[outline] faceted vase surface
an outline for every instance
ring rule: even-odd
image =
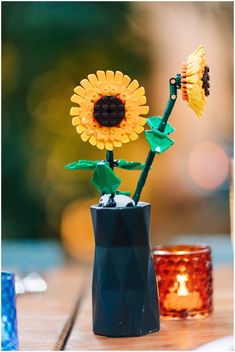
[[[159,331],[159,316],[156,277],[153,264],[149,242],[150,210],[150,204],[146,203],[140,203],[135,207],[111,208],[103,208],[96,206],[92,206],[91,210],[95,240],[95,251],[92,290],[93,322],[93,330],[95,334],[100,335],[114,337],[121,337],[140,336],[155,331]]]

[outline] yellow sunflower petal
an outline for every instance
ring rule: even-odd
[[[125,117],[126,117],[128,121],[135,119],[138,114],[139,113],[135,110],[130,110],[132,111],[127,111],[125,115]]]
[[[99,81],[104,82],[106,82],[106,78],[105,73],[104,71],[97,71],[97,76]]]
[[[144,126],[146,124],[147,120],[147,119],[142,117],[138,117],[137,122],[140,126]]]
[[[202,107],[203,107],[205,103],[200,97],[196,99],[195,99],[194,95],[192,96],[193,97],[189,96],[188,103],[193,104],[201,108]]]
[[[191,65],[193,64],[187,66],[187,72],[186,70],[187,75],[193,75],[195,74],[201,70],[201,66],[199,64],[195,63],[196,64]]]
[[[89,134],[87,130],[85,131],[81,134],[81,138],[84,142],[88,141],[88,140],[90,137],[90,132]]]
[[[81,125],[77,126],[76,129],[77,133],[81,134],[82,133],[87,129]]]
[[[137,98],[143,96],[145,94],[145,90],[144,87],[141,87],[136,90],[131,94],[132,98]]]
[[[124,101],[127,101],[129,98],[129,94],[126,92],[122,92],[120,95],[120,99]]]
[[[116,71],[115,74],[115,81],[120,82],[121,82],[123,77],[123,73],[119,71]]]
[[[80,116],[80,115],[84,110],[84,108],[79,106],[80,107],[76,107],[74,111],[71,111],[72,109],[72,107],[70,111],[71,116],[74,116],[75,116],[75,114],[73,115],[71,113],[72,112],[76,111],[74,112],[76,112],[76,115]]]
[[[187,82],[188,82],[192,84],[197,83],[199,80],[200,79],[198,73],[193,75],[188,76],[183,80]]]
[[[149,106],[139,106],[137,109],[138,113],[141,114],[147,114],[149,111]]]
[[[97,140],[96,140],[95,136],[91,136],[89,140],[89,143],[94,146],[97,144]]]
[[[104,135],[102,139],[104,143],[105,142],[106,143],[109,139],[109,135],[107,134],[105,135]]]
[[[133,141],[137,140],[139,136],[138,135],[137,133],[133,132],[129,135],[130,140]]]
[[[203,111],[205,103],[204,102],[202,103],[198,101],[190,101],[192,102],[188,102],[198,108],[200,111]]]
[[[115,96],[117,95],[118,91],[117,87],[115,85],[111,85],[109,88],[109,91],[110,95]]]
[[[85,97],[87,93],[86,92],[86,91],[83,87],[79,86],[78,86],[74,88],[74,92],[79,95],[83,97]]]
[[[189,56],[187,60],[187,61],[191,61],[195,60],[199,58],[203,58],[205,55],[205,51],[203,47],[203,45],[199,45],[197,49],[190,55]]]
[[[194,85],[190,83],[187,83],[186,86],[188,93],[192,88],[193,90]]]
[[[91,101],[94,102],[98,101],[100,98],[100,94],[99,96],[98,92],[94,91],[93,93],[92,91],[91,97]]]
[[[124,135],[121,136],[120,139],[121,137],[121,142],[124,143],[128,143],[130,141],[128,136],[124,134]]]
[[[113,149],[113,143],[109,142],[106,142],[105,147],[106,150],[112,151]]]
[[[119,141],[115,140],[113,142],[113,146],[116,147],[121,147],[122,145],[123,144]]]
[[[80,119],[77,115],[76,117],[73,117],[72,121],[72,125],[75,126],[80,125]]]
[[[197,95],[197,97],[195,93],[193,94],[188,96],[188,102],[189,106],[194,107],[199,111],[199,110],[202,111],[204,107],[205,103],[205,101],[199,96],[201,95]]]
[[[201,86],[195,84],[189,91],[188,89],[188,99],[201,101],[202,99],[203,94],[204,94]]]
[[[92,84],[90,83],[88,79],[82,79],[80,83],[82,87],[86,90],[92,90],[94,88]]]
[[[129,99],[126,100],[126,105],[125,107],[126,111],[131,111],[136,110],[137,106],[136,106],[135,102],[134,102]]]
[[[109,131],[106,131],[109,129],[105,127],[99,127],[98,129],[97,127],[97,132],[96,137],[98,141],[102,141],[104,142],[108,141],[109,137]]]
[[[109,70],[107,71],[106,72],[106,78],[108,82],[109,80],[109,82],[114,80],[114,72]]]
[[[77,107],[72,107],[70,110],[70,114],[71,116],[75,116],[79,114],[79,108]]]
[[[137,80],[133,80],[129,85],[127,88],[127,91],[130,93],[134,92],[139,86],[139,84]]]
[[[144,105],[146,102],[146,97],[144,96],[140,96],[142,97],[137,98],[137,105]]]
[[[98,94],[104,95],[108,95],[109,89],[109,85],[107,81],[105,82],[99,82],[98,88],[97,90]]]
[[[71,97],[71,101],[79,105],[80,105],[84,102],[84,98],[83,98],[76,94],[75,94]]]
[[[123,76],[125,77],[123,77],[121,82],[122,86],[127,87],[131,81],[130,77],[126,75]]]
[[[198,105],[203,106],[204,106],[206,101],[204,96],[201,95],[201,92],[200,92],[197,94],[194,89],[191,95],[191,91],[188,95],[188,102],[192,101],[193,102]]]
[[[89,117],[82,116],[78,116],[80,117],[80,124],[84,126],[86,126],[92,124],[93,120],[94,119],[90,119]]]
[[[204,107],[204,103],[200,103],[199,101],[189,100],[188,104],[190,105],[188,106],[194,107],[199,111],[203,111]]]
[[[124,121],[120,124],[120,128],[121,127],[123,132],[126,134],[126,133],[128,134],[132,133],[133,130],[132,125],[133,124]]]
[[[203,45],[201,43],[196,49],[194,52],[195,54],[202,50],[204,51]]]
[[[134,126],[134,131],[139,134],[143,132],[144,130],[145,129],[141,126],[136,126],[135,128]]]
[[[97,142],[96,146],[97,146],[98,149],[103,150],[105,146],[106,145],[102,142]]]
[[[89,73],[88,78],[91,84],[95,87],[98,83],[99,82],[96,75],[94,74],[90,74]]]
[[[203,110],[202,110],[192,103],[188,103],[189,107],[191,107],[196,114],[198,118],[199,117],[200,118],[202,116]]]
[[[123,130],[118,128],[112,128],[112,131],[110,131],[109,138],[113,143],[116,140],[120,141],[121,139],[121,135],[123,134]]]

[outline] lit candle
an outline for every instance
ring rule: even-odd
[[[176,245],[174,246],[159,246],[154,249],[153,256],[159,289],[160,305],[160,313],[162,317],[169,319],[175,319],[196,318],[205,317],[212,312],[212,277],[211,254],[210,247],[203,245]]]
[[[193,292],[189,292],[186,285],[186,281],[188,281],[188,275],[184,274],[178,274],[177,276],[177,280],[172,288],[173,288],[174,292],[169,293],[166,295],[166,299],[164,300],[163,304],[166,309],[174,309],[178,310],[193,309],[200,309],[202,304],[202,301],[199,293],[195,291]],[[176,291],[175,293],[175,289],[176,287]]]

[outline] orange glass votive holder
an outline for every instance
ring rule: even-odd
[[[153,259],[158,283],[160,312],[161,317],[167,319],[196,319],[206,317],[213,311],[212,298],[213,289],[212,286],[212,272],[211,249],[206,245],[183,245],[174,245],[156,246],[153,250]]]

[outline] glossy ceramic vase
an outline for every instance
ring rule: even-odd
[[[112,337],[122,337],[139,336],[159,330],[159,319],[158,300],[156,280],[149,242],[150,212],[150,204],[146,203],[139,203],[137,207],[109,208],[101,208],[97,206],[92,206],[91,210],[95,240],[95,251],[92,290],[93,320],[93,330],[95,334]]]

